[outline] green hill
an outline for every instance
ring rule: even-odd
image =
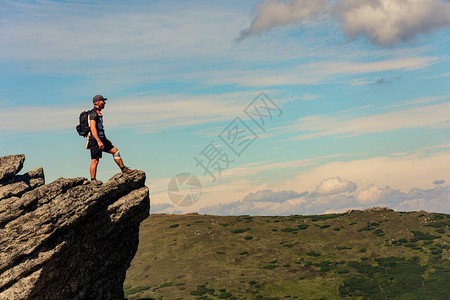
[[[347,213],[309,216],[222,216],[190,214],[186,215],[152,215],[141,224],[139,248],[128,272],[124,287],[127,299],[330,299],[345,297],[356,299],[450,299],[450,234],[449,229],[450,215],[424,212],[396,212],[386,209],[370,209],[363,211],[352,211]]]

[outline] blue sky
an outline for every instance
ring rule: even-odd
[[[89,177],[90,153],[84,149],[85,140],[75,133],[79,112],[91,108],[93,95],[101,94],[108,98],[104,114],[106,134],[120,150],[126,165],[144,170],[151,193],[152,212],[235,214],[313,214],[385,206],[401,211],[421,210],[450,213],[450,107],[449,94],[450,2],[437,0],[375,1],[334,0],[244,1],[4,1],[0,3],[0,155],[24,153],[27,157],[24,172],[43,165],[47,183],[59,177]],[[202,185],[201,196],[195,204],[185,207],[174,206],[167,193],[169,180],[179,173],[191,173],[198,177]],[[257,136],[238,157],[221,139],[237,118]],[[243,110],[255,100],[269,99],[279,108],[261,129]],[[195,161],[205,149],[220,152],[222,170],[213,172],[216,182]],[[110,156],[105,154],[99,165],[98,178],[105,181],[119,171]],[[250,141],[250,134],[240,141]]]

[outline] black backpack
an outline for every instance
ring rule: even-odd
[[[88,137],[87,136],[90,131],[90,128],[88,120],[89,113],[92,112],[90,110],[81,112],[79,118],[79,125],[76,126],[76,129],[79,135],[84,137]]]

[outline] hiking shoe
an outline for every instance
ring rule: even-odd
[[[97,185],[101,185],[104,183],[102,181],[95,179],[91,179],[91,184]]]
[[[138,170],[135,169],[131,170],[127,167],[126,166],[122,168],[122,173],[129,174],[133,173]]]

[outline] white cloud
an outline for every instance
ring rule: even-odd
[[[356,196],[356,199],[361,203],[367,204],[372,203],[374,203],[391,200],[388,198],[396,192],[387,186],[379,186],[372,184],[367,187],[363,189],[359,190],[359,191]]]
[[[203,79],[212,84],[236,84],[244,86],[273,86],[278,85],[319,84],[325,82],[329,83],[342,81],[343,76],[348,76],[356,74],[364,74],[396,70],[407,71],[419,69],[427,67],[438,60],[434,57],[418,57],[413,56],[409,57],[383,59],[378,61],[364,62],[351,61],[346,58],[341,61],[329,60],[325,60],[318,62],[299,64],[289,68],[277,69],[267,69],[262,72],[259,70],[243,70],[239,72],[233,71],[210,71],[206,73],[199,73],[192,75]]]
[[[245,202],[283,202],[287,200],[295,198],[299,198],[307,195],[309,193],[299,193],[292,191],[282,191],[276,192],[269,190],[261,190],[254,193],[250,193],[242,200]]]
[[[346,136],[352,136],[372,133],[389,131],[412,128],[448,128],[450,119],[449,110],[450,112],[450,103],[443,103],[441,104],[429,105],[384,113],[365,117],[354,117],[348,114],[339,114],[334,116],[316,115],[301,118],[296,125],[292,126],[292,129],[310,132],[296,136],[296,139],[305,140],[318,137],[331,135]]]
[[[299,24],[317,15],[326,3],[327,0],[291,0],[285,3],[277,1],[270,0],[262,2],[256,7],[257,15],[253,20],[249,28],[242,31],[239,39],[243,39],[250,35],[258,34],[276,26],[280,26],[290,24]]]
[[[168,128],[197,124],[230,121],[254,98],[254,94],[246,93],[231,93],[219,95],[196,95],[174,94],[163,96],[156,96],[128,97],[124,99],[110,99],[105,108],[105,124],[110,128],[117,126],[126,127],[132,127],[134,131],[139,133],[150,132],[156,132]],[[0,112],[0,135],[21,132],[31,132],[49,130],[59,130],[76,127],[79,115],[82,110],[90,109],[89,100],[84,107],[80,108],[57,106],[30,106],[3,108]]]
[[[231,168],[225,172],[224,172],[223,176],[224,180],[239,177],[250,177],[248,176],[259,174],[265,171],[272,171],[278,169],[285,169],[283,170],[292,169],[296,169],[308,166],[313,166],[319,164],[323,160],[327,158],[339,156],[340,155],[333,155],[329,156],[318,157],[310,159],[281,162],[272,163],[266,162],[258,162]]]
[[[323,96],[313,94],[305,93],[307,94],[303,94],[300,98],[301,100],[306,101],[310,101],[315,100],[322,97]]]
[[[342,179],[338,177],[332,177],[334,178],[329,178],[322,181],[318,186],[315,191],[318,195],[332,195],[342,193],[350,192],[354,191],[357,187],[355,183],[345,180]]]
[[[427,188],[431,188],[435,186],[432,182],[436,177],[446,181],[450,180],[448,169],[446,166],[450,165],[450,153],[445,151],[437,152],[431,154],[418,151],[417,153],[401,156],[382,156],[365,159],[359,159],[348,161],[336,161],[298,172],[297,175],[292,175],[293,179],[278,183],[279,188],[285,190],[298,190],[300,185],[302,190],[314,190],[318,182],[322,181],[325,176],[346,178],[344,179],[354,182],[361,187],[372,185],[383,186],[388,185],[404,192],[414,187]]]
[[[153,214],[162,213],[173,212],[174,207],[172,204],[166,203],[162,203],[160,204],[151,204],[150,213]]]
[[[441,212],[448,213],[450,205],[450,186],[440,187],[436,187],[426,190],[417,188],[413,188],[407,193],[392,190],[387,187],[382,187],[371,184],[367,187],[349,194],[321,195],[314,193],[295,198],[282,201],[254,201],[237,201],[225,204],[220,204],[202,207],[199,211],[200,213],[222,215],[280,215],[303,214],[301,215],[328,213],[342,213],[350,209],[365,209],[373,207],[387,207],[399,211],[424,210],[432,212]],[[358,201],[356,201],[353,193],[357,195]]]
[[[396,210],[409,211],[414,211],[425,210],[431,212],[435,212],[450,213],[450,185],[445,186],[437,186],[431,189],[426,190],[415,188],[410,190],[409,193],[405,194],[402,201],[395,206]]]
[[[277,212],[285,214],[296,213],[306,214],[313,213],[321,213],[330,209],[339,209],[351,207],[359,207],[386,206],[401,210],[409,205],[430,211],[445,211],[443,193],[439,192],[440,198],[431,205],[427,205],[427,199],[420,202],[415,198],[434,199],[431,191],[437,191],[442,184],[436,186],[432,179],[439,178],[440,182],[450,180],[447,167],[450,163],[450,153],[444,151],[444,144],[414,154],[389,157],[384,156],[350,161],[336,161],[320,165],[325,157],[314,160],[280,163],[276,164],[264,162],[250,164],[230,169],[222,173],[222,182],[211,184],[210,176],[199,176],[203,186],[202,197],[193,206],[186,209],[179,209],[184,212],[197,211],[207,213],[218,213],[232,210],[234,214],[270,214],[270,209],[276,209]],[[167,194],[167,185],[170,178],[162,179],[151,179],[152,203],[170,203]],[[264,170],[268,174],[283,167],[283,178],[274,179],[270,176],[266,178],[260,175]],[[428,191],[425,196],[416,191]],[[324,175],[332,179],[324,180]],[[300,196],[292,199],[291,195]],[[281,192],[272,191],[278,188]],[[246,198],[253,201],[242,201]],[[311,191],[310,195],[305,191]]]
[[[186,208],[177,208],[185,213],[193,211],[198,211],[207,206],[222,205],[226,205],[240,199],[244,199],[248,197],[253,200],[259,200],[259,202],[268,202],[289,199],[292,201],[296,201],[295,197],[304,197],[308,192],[299,193],[287,191],[273,192],[269,190],[272,187],[266,178],[272,178],[271,171],[283,169],[287,176],[292,176],[292,172],[299,168],[317,165],[322,161],[337,155],[330,156],[318,157],[313,159],[283,162],[281,163],[259,162],[234,167],[222,172],[221,181],[211,182],[212,178],[208,175],[203,176],[197,175],[203,186],[202,194],[200,200],[190,207]],[[152,178],[149,182],[152,193],[152,203],[170,203],[167,193],[167,186],[171,178]],[[267,176],[255,182],[254,175],[268,174]],[[169,212],[170,210],[164,211]]]
[[[422,34],[427,34],[431,32],[450,25],[450,2],[437,0],[356,0],[320,1],[298,0],[283,1],[267,0],[257,6],[257,13],[249,28],[242,31],[240,39],[266,31],[274,27],[294,24],[300,25],[309,20],[318,18],[331,20],[335,18],[339,20],[343,31],[349,39],[354,39],[360,36],[364,36],[375,45],[383,47],[392,46],[400,42],[410,41]]]
[[[362,210],[365,208],[361,206],[357,206],[359,207],[350,207],[335,209],[329,209],[325,210],[322,214],[335,214],[344,213],[351,210]]]
[[[445,1],[433,0],[378,0],[372,1],[350,0],[342,1],[338,1],[335,12],[341,21],[344,32],[350,39],[354,39],[360,35],[364,36],[376,45],[386,47],[402,42],[411,40],[421,34],[425,34],[437,29],[450,25],[450,3]]]
[[[397,102],[397,103],[381,107],[383,109],[399,107],[406,106],[412,106],[414,105],[428,103],[448,98],[448,94],[444,96],[432,96],[422,97],[415,99]]]
[[[431,149],[425,149],[414,154],[389,157],[376,157],[368,159],[327,163],[316,167],[320,160],[315,161],[308,165],[314,167],[300,171],[293,168],[286,169],[283,173],[290,179],[267,180],[259,181],[252,176],[264,170],[268,171],[290,166],[289,162],[282,164],[257,163],[230,169],[223,173],[223,182],[209,185],[211,178],[204,176],[199,177],[204,186],[200,200],[190,207],[178,210],[184,213],[195,211],[202,213],[225,215],[230,214],[276,215],[303,214],[344,211],[350,208],[364,209],[376,206],[389,207],[396,210],[421,210],[449,213],[450,185],[444,186],[444,181],[450,180],[447,167],[450,163],[450,153],[441,151],[449,144],[436,146]],[[152,203],[170,203],[167,194],[167,185],[169,178],[163,180],[151,179]],[[439,178],[440,185],[433,184],[433,178]],[[177,208],[166,208],[165,212],[174,212]],[[297,166],[304,166],[304,162],[298,161]],[[324,174],[331,176],[324,181]],[[426,153],[437,150],[442,152]],[[273,191],[275,186],[280,191]]]
[[[0,24],[0,34],[2,38],[0,50],[0,60],[64,60],[75,61],[86,60],[149,59],[174,58],[188,54],[192,57],[202,57],[216,51],[222,51],[229,46],[244,17],[238,10],[234,10],[218,4],[213,10],[211,6],[199,3],[194,6],[181,1],[174,5],[148,2],[137,5],[130,3],[81,3],[67,1],[62,3],[49,1],[34,3],[18,3],[10,2]],[[206,47],[199,47],[199,45],[209,45]]]
[[[233,43],[233,39],[245,21],[244,11],[225,5],[203,2],[193,6],[180,1],[175,5],[152,3],[137,5],[117,3],[107,4],[100,3],[80,4],[76,2],[41,2],[45,4],[20,4],[10,1],[10,6],[16,6],[21,19],[7,9],[0,25],[1,46],[0,51],[0,60],[15,63],[22,61],[21,67],[25,72],[91,76],[87,82],[93,90],[98,87],[115,89],[119,86],[143,84],[151,82],[168,81],[209,84],[231,84],[254,87],[297,84],[314,84],[342,80],[343,75],[360,74],[393,70],[411,70],[427,67],[437,60],[432,57],[416,57],[417,53],[402,53],[398,48],[384,54],[392,57],[393,52],[397,57],[367,63],[367,57],[380,57],[380,53],[372,53],[362,58],[366,62],[356,61],[355,57],[361,58],[364,54],[351,48],[352,56],[346,56],[348,51],[342,51],[342,46],[338,48],[329,47],[324,39],[312,34],[302,41],[282,36],[263,38],[242,43]],[[314,10],[310,6],[316,7],[320,1],[299,0],[286,2],[267,1],[260,5],[286,6],[288,11],[293,7],[293,17]],[[294,61],[294,67],[277,69],[278,61]],[[304,100],[312,100],[315,95],[305,95]],[[327,61],[307,63],[318,59]],[[219,59],[224,65],[214,63]],[[79,63],[89,61],[89,66]],[[254,68],[259,65],[264,68]]]
[[[3,108],[0,112],[0,118],[2,121],[0,124],[0,135],[12,134],[20,132],[32,132],[44,130],[58,130],[76,126],[81,109],[77,110],[73,108],[57,108],[53,106],[27,106],[25,107],[19,107]]]
[[[281,202],[262,202],[238,201],[226,204],[221,204],[210,206],[203,207],[198,211],[203,214],[229,215],[283,215],[294,214],[297,212],[301,211],[302,204],[305,200],[305,198],[299,198],[292,200],[288,200]]]

